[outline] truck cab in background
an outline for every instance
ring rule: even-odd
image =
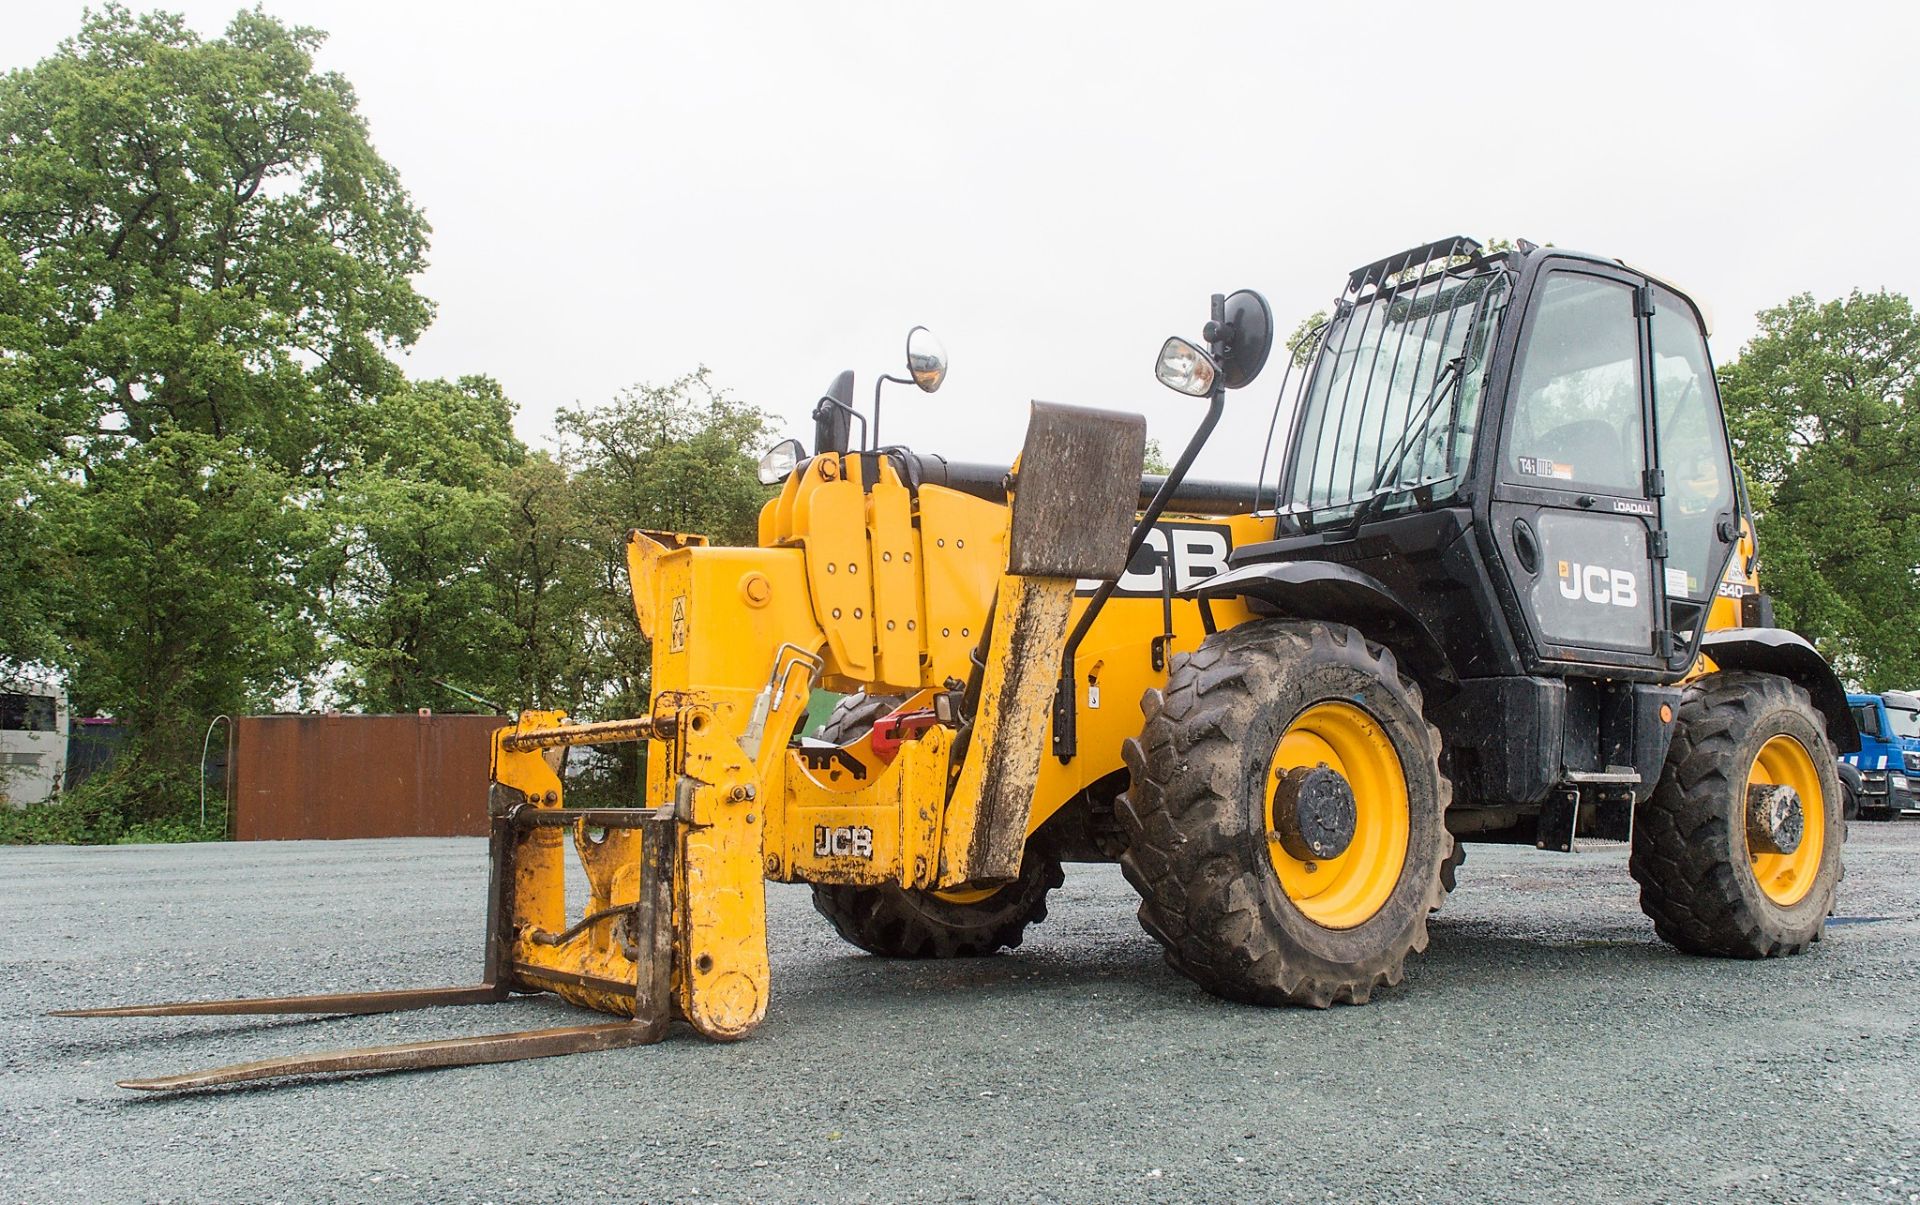
[[[0,806],[22,807],[51,800],[61,792],[66,772],[69,718],[66,691],[55,682],[22,675],[0,679]]]
[[[1915,781],[1920,778],[1920,695],[1906,692],[1887,692],[1883,694],[1848,694],[1848,702],[1861,737],[1861,749],[1840,759],[1860,771],[1859,813],[1862,818],[1891,819],[1902,814],[1920,813],[1920,794],[1916,794]]]

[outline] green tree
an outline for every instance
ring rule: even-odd
[[[574,469],[582,534],[593,557],[594,601],[586,625],[591,639],[586,651],[596,664],[589,674],[601,694],[593,703],[611,714],[635,714],[648,704],[650,654],[634,620],[624,552],[627,533],[634,529],[697,533],[719,544],[750,545],[756,541],[759,509],[773,492],[758,481],[757,459],[771,439],[768,416],[716,387],[705,367],[662,386],[640,385],[625,390],[603,406],[563,410],[556,419],[568,460]]]
[[[424,266],[428,227],[391,168],[374,150],[349,83],[314,67],[319,31],[284,25],[258,9],[238,13],[221,38],[203,39],[174,14],[137,15],[110,3],[44,61],[0,78],[0,506],[1,571],[16,581],[0,589],[0,621],[19,622],[0,657],[60,653],[77,705],[128,719],[140,733],[118,776],[127,815],[159,814],[194,773],[199,745],[181,735],[217,713],[266,704],[298,686],[316,667],[329,489],[354,462],[367,411],[401,384],[389,354],[416,339],[432,312],[411,281]],[[47,616],[36,631],[22,617]]]
[[[18,454],[0,438],[0,669],[55,660],[59,651],[58,630],[53,614],[56,595],[52,588],[54,569],[47,552],[51,534],[47,511],[47,494],[57,486],[36,463]]]
[[[1874,690],[1920,683],[1920,649],[1913,636],[1920,627],[1920,475],[1913,469],[1920,452],[1920,320],[1908,298],[1891,292],[1855,293],[1823,304],[1803,294],[1758,315],[1759,333],[1720,374],[1730,431],[1755,504],[1764,586],[1778,603],[1781,620],[1813,639],[1844,673]]]
[[[30,389],[62,436],[115,445],[176,427],[237,438],[296,472],[313,468],[343,407],[376,397],[396,376],[385,352],[415,340],[432,313],[410,279],[424,267],[428,224],[371,143],[350,84],[312,64],[322,33],[283,25],[258,9],[237,14],[223,38],[203,41],[172,13],[139,15],[110,3],[48,59],[0,79],[0,280],[27,308],[11,328],[8,393]]]
[[[1319,341],[1330,320],[1328,311],[1318,310],[1302,319],[1284,342],[1294,368],[1306,368],[1318,348]]]
[[[718,389],[704,367],[663,386],[636,385],[602,405],[563,410],[557,418],[562,443],[558,459],[531,458],[513,478],[509,539],[495,562],[497,587],[516,634],[513,697],[568,708],[589,719],[641,714],[650,706],[650,649],[637,627],[625,562],[625,537],[634,529],[696,533],[723,544],[752,544],[756,541],[758,511],[774,492],[757,479],[757,459],[770,439],[767,415]],[[596,772],[574,792],[577,798],[631,803],[639,789],[641,765],[638,746],[621,744],[601,751]]]
[[[705,367],[662,386],[640,385],[624,390],[610,402],[599,407],[562,409],[555,420],[568,458],[577,468],[592,511],[613,538],[616,555],[628,529],[698,532],[721,544],[753,543],[759,510],[770,493],[757,479],[757,461],[769,439],[768,415],[734,398],[714,384]]]
[[[1170,472],[1171,466],[1158,439],[1148,438],[1145,442],[1143,457],[1143,473],[1164,476]]]
[[[288,505],[285,475],[229,439],[175,429],[91,465],[86,485],[70,484],[48,499],[62,540],[56,551],[64,636],[75,714],[106,710],[128,725],[133,739],[104,788],[115,789],[115,809],[127,821],[154,820],[185,809],[196,796],[200,735],[211,716],[267,707],[315,668],[319,652],[317,619],[302,563],[324,536],[311,512]]]
[[[327,588],[332,652],[347,668],[337,685],[345,702],[360,711],[391,712],[465,704],[437,681],[476,691],[499,686],[500,650],[513,636],[485,570],[488,557],[508,535],[509,473],[527,454],[511,429],[513,406],[495,380],[469,376],[456,382],[435,380],[402,386],[364,411],[352,466],[339,474],[328,515],[334,525]]]
[[[591,717],[597,684],[585,626],[599,587],[598,552],[592,545],[576,482],[567,465],[547,451],[532,453],[502,478],[506,507],[503,535],[488,555],[482,569],[504,632],[484,694],[511,708],[561,709]]]

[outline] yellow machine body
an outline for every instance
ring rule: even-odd
[[[885,457],[817,456],[762,510],[757,548],[715,548],[695,534],[633,532],[627,547],[636,618],[654,648],[655,719],[673,714],[672,737],[655,737],[647,761],[647,806],[679,817],[673,988],[676,1011],[709,1037],[737,1038],[761,1020],[768,1000],[763,879],[949,891],[994,887],[1014,877],[1025,840],[1083,791],[1122,770],[1121,746],[1140,730],[1139,698],[1164,683],[1171,656],[1194,649],[1206,633],[1199,602],[1153,589],[1117,593],[1088,632],[1076,659],[1079,752],[1069,761],[1050,756],[1052,681],[1067,628],[1088,606],[1091,584],[1006,573],[1010,507],[936,485],[909,486]],[[631,1013],[636,964],[604,924],[553,943],[567,925],[560,864],[570,843],[590,882],[589,914],[631,902],[639,892],[636,831],[594,832],[583,822],[566,842],[559,829],[539,829],[516,865],[516,960],[527,979],[587,1008]],[[983,670],[979,715],[1012,721],[980,724],[965,751],[948,725],[932,724],[884,758],[868,733],[842,749],[794,743],[812,687],[902,696],[912,712],[966,679],[990,612],[997,635]],[[1205,567],[1224,566],[1224,550],[1271,533],[1271,516],[1163,516],[1167,537],[1205,544]],[[496,751],[495,778],[548,807],[560,807],[561,783],[542,754]],[[1710,627],[1739,626],[1738,594],[1753,589],[1750,530],[1727,568],[1728,586],[1711,611]],[[996,811],[990,823],[1018,831],[984,833],[983,787],[989,778],[1031,784],[1014,819]],[[1216,629],[1253,618],[1241,599],[1208,602]],[[515,730],[564,724],[559,714],[526,713]],[[1692,676],[1713,670],[1703,656]]]
[[[672,988],[675,1010],[710,1038],[740,1037],[764,1016],[768,981],[763,888],[764,879],[941,890],[998,886],[1017,875],[1027,836],[1094,779],[1121,769],[1120,743],[1138,727],[1137,699],[1155,677],[1145,650],[1163,628],[1161,599],[1117,599],[1085,642],[1088,755],[1065,765],[1049,755],[1048,711],[1067,628],[1087,602],[1074,578],[1008,572],[1012,507],[935,485],[908,486],[884,457],[819,455],[763,509],[758,548],[715,548],[696,535],[633,532],[627,545],[636,619],[653,646],[653,709],[646,767],[646,808],[675,822]],[[564,837],[558,828],[533,829],[513,858],[512,967],[521,980],[602,1012],[630,1013],[643,961],[623,950],[618,910],[641,892],[637,829],[600,829],[582,819],[570,840],[590,886],[586,914],[616,922],[566,927]],[[967,679],[984,636],[987,643],[976,714],[963,750],[952,726],[930,724],[883,758],[867,736],[844,749],[795,743],[812,688],[898,694],[914,709]],[[563,808],[563,785],[542,753],[509,751],[518,733],[570,731],[560,714],[528,713],[495,738],[494,783],[542,809]],[[1175,647],[1195,645],[1203,635],[1195,603],[1175,603]],[[1215,605],[1218,622],[1237,622],[1241,608]]]

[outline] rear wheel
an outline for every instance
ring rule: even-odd
[[[1451,894],[1457,887],[1457,870],[1466,860],[1465,844],[1455,839],[1452,853],[1443,863],[1440,870],[1440,878],[1444,894]],[[1436,904],[1433,910],[1437,911],[1440,905]]]
[[[982,956],[1021,945],[1026,928],[1045,919],[1047,892],[1062,884],[1064,876],[1058,860],[1030,845],[1017,880],[998,888],[944,892],[910,891],[897,887],[864,887],[812,884],[813,905],[846,941],[874,955],[899,958],[945,958]],[[814,735],[839,745],[855,741],[901,702],[899,698],[858,693],[842,699]]]
[[[1681,703],[1678,725],[1659,784],[1636,818],[1630,868],[1641,887],[1641,904],[1662,939],[1691,954],[1748,958],[1798,954],[1820,938],[1842,876],[1843,806],[1837,770],[1819,715],[1802,689],[1775,675],[1727,671],[1711,675],[1690,686]]]
[[[1165,692],[1147,692],[1143,733],[1125,747],[1131,782],[1116,811],[1128,841],[1122,869],[1141,894],[1140,922],[1164,946],[1168,963],[1221,997],[1266,1004],[1364,1003],[1375,989],[1401,982],[1406,954],[1426,948],[1428,913],[1439,905],[1454,846],[1443,819],[1452,791],[1438,768],[1438,735],[1424,719],[1418,688],[1398,672],[1393,655],[1344,625],[1266,620],[1209,636],[1193,654],[1176,659]]]

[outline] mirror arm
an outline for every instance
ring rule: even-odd
[[[876,379],[874,393],[873,406],[872,449],[877,450],[880,446],[879,437],[881,392],[884,384],[888,382],[903,384],[918,384],[911,378],[900,378],[887,374],[883,374]]]
[[[1065,764],[1077,754],[1077,689],[1074,679],[1077,648],[1118,586],[1117,579],[1102,582],[1069,635],[1064,648],[1054,703],[1053,752]],[[1201,448],[1205,445],[1223,413],[1226,388],[1216,385],[1205,417],[1147,505],[1130,538],[1123,574],[1128,571],[1155,523],[1177,491]],[[1172,557],[1163,558],[1162,574],[1173,573]]]
[[[816,406],[823,403],[831,406],[836,409],[844,411],[861,424],[861,449],[865,450],[869,437],[869,429],[866,417],[862,415],[853,407],[828,394],[823,394],[817,401]],[[876,420],[877,418],[877,400],[876,402]]]

